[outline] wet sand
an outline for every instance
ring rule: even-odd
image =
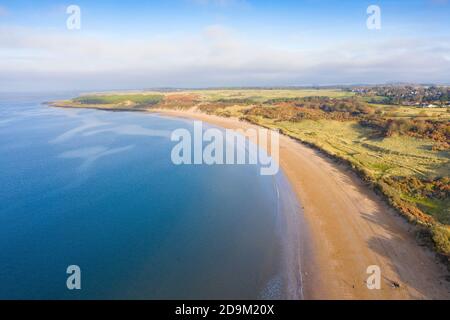
[[[354,174],[344,166],[337,164],[319,152],[288,137],[280,136],[280,164],[303,208],[302,227],[302,244],[296,247],[299,257],[298,266],[302,281],[302,296],[307,299],[450,299],[450,285],[445,279],[447,272],[443,265],[439,264],[430,250],[417,244],[412,226],[405,221]],[[199,120],[228,129],[238,129],[257,128],[254,125],[234,119],[219,117],[193,111],[150,110],[164,115]],[[366,271],[370,265],[379,265],[381,272],[381,290],[371,290],[367,288],[366,281],[369,276]]]

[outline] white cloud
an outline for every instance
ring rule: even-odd
[[[386,41],[366,40],[360,43],[332,44],[327,48],[304,50],[272,46],[267,42],[257,42],[241,37],[237,32],[220,25],[213,25],[205,28],[200,34],[142,39],[115,39],[84,35],[76,32],[55,32],[22,28],[0,28],[0,87],[4,90],[24,90],[36,88],[57,89],[140,88],[167,86],[186,86],[289,85],[400,81],[423,82],[449,82],[450,66],[448,55],[450,44],[450,38],[429,39],[393,39]]]

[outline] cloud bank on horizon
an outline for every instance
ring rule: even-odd
[[[136,89],[158,87],[268,86],[279,86],[401,82],[438,83],[450,83],[450,3],[445,0],[416,0],[408,2],[378,1],[381,12],[381,30],[369,30],[366,25],[368,1],[349,1],[344,4],[331,0],[302,1],[197,0],[173,0],[161,2],[133,1],[118,3],[102,1],[74,1],[81,9],[81,30],[68,30],[66,26],[68,3],[49,1],[28,2],[24,1],[4,1],[0,6],[0,91],[73,90]]]

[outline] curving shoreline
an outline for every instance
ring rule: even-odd
[[[401,217],[353,172],[343,165],[335,162],[318,151],[287,136],[280,135],[280,165],[299,201],[302,205],[306,232],[302,235],[303,242],[299,248],[299,255],[302,259],[298,262],[302,280],[303,298],[308,299],[450,299],[450,284],[446,279],[448,273],[444,265],[437,263],[435,254],[427,248],[419,246],[415,238],[414,228]],[[203,121],[222,128],[239,129],[257,128],[258,126],[232,118],[227,118],[201,113],[193,109],[187,110],[156,109],[138,110],[144,112],[156,113],[167,116]],[[369,290],[366,284],[367,268],[372,265],[380,266],[382,280],[380,290]],[[54,107],[79,108],[68,105],[53,105]]]
[[[291,186],[303,207],[304,215],[308,230],[306,238],[311,241],[301,246],[301,274],[303,281],[304,298],[309,299],[450,299],[450,285],[445,279],[447,272],[444,267],[436,262],[434,254],[428,249],[418,246],[411,226],[398,215],[354,174],[341,165],[337,164],[315,150],[283,135],[280,139],[280,164]],[[187,118],[202,121],[225,128],[240,129],[256,128],[256,126],[233,118],[225,118],[192,111],[180,111],[161,109],[151,109],[150,112],[156,112],[167,116]],[[382,271],[381,290],[369,290],[365,282],[368,276],[366,270],[369,265],[378,265]]]

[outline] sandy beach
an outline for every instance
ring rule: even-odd
[[[354,174],[344,166],[336,163],[319,152],[288,137],[280,136],[280,164],[299,200],[303,208],[308,231],[307,243],[302,246],[301,270],[303,282],[304,298],[309,299],[450,299],[450,285],[445,279],[447,272],[443,265],[439,264],[431,251],[417,244],[412,226],[405,221]],[[245,129],[256,126],[235,119],[219,117],[193,111],[176,111],[164,110],[150,110],[168,116],[189,118],[202,121],[225,128],[234,129]],[[370,275],[365,272],[370,265],[380,266],[382,281],[380,290],[369,290],[365,282]]]

